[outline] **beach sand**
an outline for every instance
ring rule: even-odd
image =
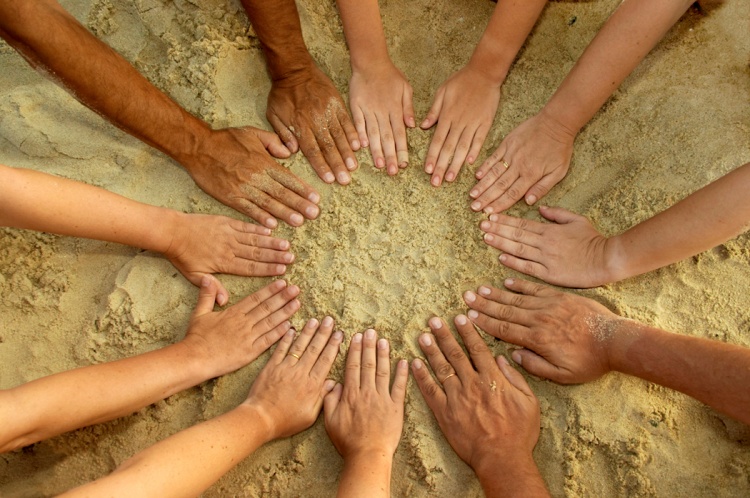
[[[461,294],[482,284],[500,285],[506,276],[519,276],[498,265],[498,252],[482,243],[478,224],[483,217],[467,209],[474,167],[464,167],[457,182],[434,190],[421,168],[432,132],[409,131],[411,165],[394,179],[375,169],[367,151],[359,153],[360,166],[350,187],[328,186],[318,180],[301,153],[283,163],[320,190],[322,216],[298,229],[281,228],[275,233],[290,240],[297,259],[285,277],[302,288],[302,309],[292,320],[298,327],[312,316],[332,315],[347,336],[372,326],[391,341],[395,357],[413,358],[420,353],[415,340],[433,314],[447,318],[464,311]],[[606,234],[615,234],[651,216],[750,159],[750,4],[736,0],[704,13],[693,7],[628,79],[577,138],[570,173],[543,201],[584,214]],[[148,252],[107,243],[8,229],[0,230],[0,389],[57,372],[152,350],[182,338],[198,293],[164,258]],[[542,407],[542,430],[534,457],[553,496],[750,496],[750,430],[686,396],[636,378],[611,374],[585,386],[563,386],[526,376]],[[66,0],[63,5],[179,103],[215,127],[250,125],[271,129],[264,118],[269,81],[259,45],[238,0]],[[7,45],[0,46],[0,163],[39,170],[94,184],[140,201],[185,211],[242,216],[202,193],[179,165],[103,120],[32,69]],[[0,456],[0,496],[7,497],[50,496],[104,475],[135,453],[172,434],[237,406],[267,358],[266,354],[251,365],[109,423],[85,428]],[[650,274],[583,293],[626,317],[676,332],[750,346],[749,266],[748,234],[712,250]],[[391,56],[413,85],[417,120],[426,113],[435,90],[446,77],[466,63],[495,5],[487,0],[444,1],[380,2]],[[503,85],[501,105],[478,163],[498,145],[503,136],[541,108],[619,1],[550,2]],[[204,496],[333,496],[342,461],[325,434],[322,418],[307,432],[263,446],[208,490]],[[409,383],[404,434],[394,460],[393,496],[482,496],[477,479],[448,446],[413,381]],[[298,1],[306,41],[314,58],[345,96],[350,73],[347,49],[334,1]],[[235,302],[270,280],[220,276]],[[510,213],[539,220],[538,210],[519,203]],[[508,352],[508,345],[484,335],[496,355]],[[342,353],[332,375],[341,379]]]

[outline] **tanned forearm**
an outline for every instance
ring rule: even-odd
[[[356,497],[369,498],[390,497],[390,486],[393,456],[373,451],[365,454],[347,456],[344,462],[344,468],[341,475],[337,494],[338,498]]]
[[[548,498],[550,495],[531,455],[523,457],[509,459],[507,455],[500,455],[492,458],[489,454],[487,458],[474,469],[480,481],[486,498],[522,497],[535,498]]]

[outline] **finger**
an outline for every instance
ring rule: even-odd
[[[403,169],[407,167],[409,162],[408,147],[406,129],[404,126],[403,121],[396,116],[391,116],[391,124],[394,135],[397,161],[398,168]]]
[[[412,361],[412,371],[418,386],[429,407],[436,415],[441,414],[444,410],[447,400],[446,394],[438,383],[434,379],[421,359],[418,358]]]
[[[299,149],[299,145],[296,137],[276,114],[267,111],[267,119],[286,147],[291,153],[296,153]]]
[[[381,131],[381,142],[385,159],[387,173],[392,176],[398,172],[398,164],[393,130],[388,116],[381,117],[378,117],[378,124]]]
[[[403,359],[398,361],[396,371],[391,391],[391,399],[402,407],[404,403],[408,376],[408,362]]]
[[[454,123],[447,125],[451,127],[449,132],[442,145],[431,180],[431,184],[434,186],[441,186],[444,176],[449,164],[453,157],[458,139],[459,139],[462,132],[455,128],[455,124]],[[438,129],[446,122],[444,121],[438,124]]]
[[[322,321],[321,325],[317,332],[312,337],[312,339],[306,347],[302,356],[301,362],[307,365],[311,369],[320,356],[331,336],[333,331],[334,320],[330,316],[326,316]]]
[[[257,240],[267,239],[278,240],[285,240],[271,236],[272,231],[269,228],[257,225],[257,224],[245,222],[231,218],[228,218],[228,222],[231,228],[242,233],[245,238],[250,237],[257,237]],[[251,244],[255,246],[260,244]]]
[[[252,294],[248,295],[236,304],[234,306],[244,313],[247,313],[271,297],[279,292],[287,286],[287,282],[283,280],[276,280]]]
[[[289,353],[290,357],[293,353],[292,359],[300,361],[317,330],[320,324],[316,318],[311,318],[305,325],[297,338],[291,347]]]
[[[444,321],[437,317],[432,317],[428,322],[433,334],[436,338],[441,352],[443,353],[462,381],[469,376],[475,373],[470,361]]]
[[[411,85],[405,84],[405,90],[402,95],[403,119],[405,125],[410,128],[414,128],[416,126],[415,121],[415,114],[413,108],[413,91]]]
[[[480,223],[480,229],[486,232],[483,238],[485,242],[492,246],[520,257],[536,260],[541,256],[541,252],[538,248],[543,246],[544,242],[541,236],[533,232],[520,227],[513,227],[495,223],[485,220]]]
[[[284,252],[288,252],[290,245],[289,241],[285,239],[264,235],[257,234],[253,232],[249,232],[244,228],[236,235],[237,241],[243,246],[261,248]],[[248,227],[257,227],[257,225],[246,223],[242,223]],[[268,229],[264,227],[262,228],[268,230]]]
[[[466,159],[470,145],[472,136],[468,129],[464,129],[458,141],[452,161],[448,167],[445,176],[445,180],[448,182],[453,182],[456,178]]]
[[[377,365],[375,377],[375,385],[379,393],[388,395],[390,382],[390,365],[389,344],[387,340],[382,338],[377,341]]]
[[[278,324],[291,317],[299,308],[300,304],[296,297],[299,293],[299,288],[295,286],[289,286],[277,294],[263,302],[257,307],[246,314],[250,320],[254,321],[258,330],[262,333],[269,331]]]
[[[280,364],[285,358],[294,339],[295,333],[294,329],[290,328],[283,336],[281,341],[278,344],[271,356],[269,362],[276,365]]]
[[[286,334],[292,328],[291,323],[287,320],[280,324],[270,331],[258,338],[253,343],[253,347],[262,352],[268,349]]]
[[[579,221],[587,221],[589,220],[585,217],[563,208],[540,206],[539,209],[540,214],[547,220],[560,224],[567,224]]]
[[[292,263],[295,259],[293,254],[286,250],[269,249],[256,246],[242,244],[234,250],[234,261],[252,261],[266,263],[279,263],[284,265]],[[277,243],[272,238],[268,243],[268,245]]]
[[[298,179],[288,177],[293,176],[286,170],[266,170],[271,181],[264,182],[258,187],[274,201],[266,209],[274,215],[283,219],[293,226],[299,226],[304,222],[304,218],[314,219],[319,215],[320,209],[312,199],[319,200],[319,195]]]
[[[376,332],[372,329],[367,329],[364,334],[363,341],[360,380],[360,386],[373,389],[377,389],[375,383],[377,362],[376,353]]]
[[[343,122],[339,119],[332,119],[328,130],[337,148],[337,153],[331,155],[334,157],[341,157],[345,170],[337,175],[338,182],[342,184],[349,184],[351,177],[347,171],[353,171],[357,168],[357,164],[353,149],[352,141],[356,143],[359,150],[359,141],[357,137],[356,132],[347,114],[344,111],[344,115],[353,135],[352,140],[350,140],[349,135],[345,130]]]
[[[357,168],[356,159],[351,151],[358,151],[362,145],[359,140],[357,132],[347,112],[345,107],[342,102],[339,108],[339,112],[337,114],[337,118],[342,130],[343,130],[345,137],[348,142],[349,148],[348,146],[349,153],[347,157],[351,157],[354,163],[354,164],[351,168],[347,162],[347,166],[349,170],[353,170]]]
[[[505,287],[516,292],[519,292],[530,296],[545,297],[551,297],[562,293],[546,285],[538,284],[521,279],[506,279],[504,282]]]
[[[234,203],[230,203],[230,205],[249,217],[268,228],[273,229],[278,226],[278,221],[266,211],[262,209],[247,199],[241,197],[236,199]]]
[[[519,229],[536,234],[542,234],[545,228],[548,224],[537,222],[536,221],[523,218],[511,216],[500,213],[495,213],[490,215],[489,220],[493,227],[502,225],[502,226]],[[497,229],[492,229],[493,232],[497,233]]]
[[[301,304],[299,300],[295,299],[286,304],[278,310],[259,322],[256,326],[259,333],[264,333],[271,330],[291,318],[300,308]]]
[[[425,161],[425,167],[424,169],[427,174],[433,175],[438,170],[436,170],[440,155],[445,147],[444,143],[450,132],[450,125],[447,121],[443,120],[438,125],[433,135]],[[430,182],[434,186],[439,186],[440,182],[433,177]],[[442,176],[436,177],[441,180]]]
[[[376,116],[372,113],[368,113],[366,119],[368,135],[370,142],[370,151],[376,168],[381,169],[385,167],[385,160],[383,154],[379,125]]]
[[[352,113],[354,124],[360,143],[362,147],[369,147],[369,142],[367,137],[367,133],[365,116],[361,108],[357,106],[352,106]]]
[[[333,183],[336,178],[331,168],[327,162],[315,136],[309,128],[304,128],[300,134],[300,147],[303,153],[319,177],[326,183]],[[331,139],[329,147],[333,148],[333,144]]]
[[[264,211],[269,213],[276,218],[280,218],[291,226],[300,226],[304,221],[303,216],[264,191],[256,187],[245,189],[244,192],[246,199]],[[280,195],[278,190],[274,188],[274,195]],[[269,177],[267,180],[275,183]]]
[[[343,390],[343,386],[338,382],[333,389],[324,397],[324,415],[326,424],[330,424],[331,417],[336,410],[340,401]]]
[[[532,205],[547,194],[551,189],[553,187],[563,179],[568,169],[563,170],[558,167],[549,174],[544,176],[527,190],[525,197],[525,201],[528,205]]]
[[[496,212],[500,212],[510,208],[523,197],[532,183],[529,179],[519,175],[515,179],[511,185],[498,197],[484,208],[484,212],[488,214]]]
[[[343,333],[340,331],[335,331],[330,337],[327,343],[311,370],[310,376],[315,379],[322,379],[329,375],[332,366],[339,352],[343,337]]]
[[[467,163],[473,165],[479,154],[489,131],[489,127],[481,126],[477,129],[473,138],[471,147],[469,151],[466,159]]]
[[[275,282],[237,303],[239,310],[246,314],[253,313],[260,317],[267,316],[274,312],[299,294],[299,289],[296,285],[288,286],[285,281],[281,280]],[[256,295],[262,295],[264,299],[259,299]]]
[[[444,91],[442,87],[438,89],[436,94],[435,99],[425,118],[419,127],[425,130],[431,127],[437,122],[442,108],[444,96]]]
[[[501,320],[486,314],[471,309],[467,314],[468,318],[478,327],[490,335],[506,342],[517,345],[525,346],[529,343],[528,339],[531,335],[531,330],[525,326]]]
[[[284,187],[292,192],[316,205],[319,203],[320,199],[320,195],[308,184],[292,173],[284,167],[275,163],[275,167],[266,170],[270,177]],[[318,216],[319,210],[316,206],[311,207],[309,204],[302,203],[295,198],[295,202],[294,206],[299,206],[299,212],[303,213],[309,219],[313,219]],[[283,198],[287,196],[292,194],[285,194]]]
[[[219,283],[217,279],[210,275],[203,275],[200,282],[200,288],[197,302],[193,312],[193,318],[196,318],[205,314],[212,312],[219,292]]]
[[[568,379],[565,371],[549,362],[545,359],[532,351],[527,349],[521,349],[513,352],[512,357],[514,361],[530,373],[534,375],[561,383],[573,383]]]
[[[283,144],[278,134],[273,133],[257,129],[252,129],[267,151],[277,158],[288,158],[291,154],[291,150]]]
[[[501,163],[489,170],[482,180],[478,182],[470,193],[471,197],[476,199],[471,205],[471,209],[475,211],[479,211],[483,209],[490,203],[502,195],[518,177],[518,173],[517,169],[510,170],[505,168],[504,163]]]
[[[344,384],[347,389],[359,389],[360,385],[362,353],[362,345],[363,335],[360,333],[356,333],[351,340],[347,357],[344,378]]]
[[[535,397],[533,392],[523,376],[509,364],[508,360],[503,356],[497,356],[497,364],[505,377],[511,385],[528,396],[531,397]]]
[[[462,338],[465,345],[478,372],[483,373],[488,372],[492,372],[495,367],[494,359],[490,351],[485,342],[465,315],[457,315],[454,320],[457,329]]]
[[[549,277],[550,273],[548,268],[539,262],[523,259],[508,253],[499,256],[498,261],[504,266],[529,276],[546,281]],[[540,255],[534,259],[541,259],[541,253]]]
[[[475,177],[479,180],[483,179],[490,170],[502,160],[507,150],[507,144],[503,140],[496,150],[487,158],[485,160],[475,173]],[[473,198],[480,194],[472,195]]]

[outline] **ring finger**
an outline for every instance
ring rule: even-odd
[[[419,341],[421,349],[425,354],[430,365],[440,385],[446,390],[445,381],[449,381],[449,385],[453,383],[450,379],[454,378],[459,380],[458,385],[460,385],[460,381],[453,366],[448,362],[440,348],[437,345],[434,335],[425,333],[420,336]]]

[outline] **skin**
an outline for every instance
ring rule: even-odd
[[[393,456],[399,443],[403,428],[404,404],[408,367],[406,359],[398,362],[392,388],[389,392],[390,369],[389,344],[385,339],[377,339],[376,331],[369,329],[363,334],[355,334],[352,338],[347,357],[344,384],[337,384],[324,400],[325,425],[332,442],[345,461],[340,480],[337,497],[389,497]]]
[[[689,0],[672,0],[661,2],[652,2],[648,0],[625,0],[618,7],[585,51],[552,97],[542,110],[510,132],[476,172],[477,184],[470,192],[472,210],[489,214],[504,211],[523,198],[528,205],[534,204],[566,175],[570,165],[575,137],[625,79],[682,15],[693,2]]]
[[[139,453],[125,462],[110,475],[61,495],[68,497],[99,496],[125,497],[140,496],[181,497],[199,495],[223,475],[262,445],[273,440],[290,436],[306,430],[314,423],[320,413],[324,396],[334,387],[334,381],[326,379],[338,352],[342,337],[341,332],[332,333],[332,326],[318,328],[318,320],[310,320],[295,342],[293,329],[287,332],[254,382],[246,401],[230,412],[180,432]],[[290,348],[299,352],[300,360],[290,355]]]
[[[448,78],[438,89],[430,109],[420,127],[426,130],[437,124],[425,161],[425,172],[431,176],[430,182],[434,186],[440,186],[444,180],[450,182],[455,180],[464,162],[474,164],[490,129],[500,102],[500,90],[512,63],[539,16],[546,2],[542,0],[521,1],[517,0],[499,0],[488,25],[481,39],[466,66]]]
[[[291,327],[288,319],[299,309],[298,288],[283,281],[276,281],[225,310],[214,312],[213,307],[219,287],[214,277],[204,276],[199,297],[184,339],[162,349],[118,361],[79,368],[45,377],[0,392],[0,452],[11,451],[74,429],[119,418],[195,385],[238,369],[248,364],[280,339]]]
[[[539,403],[520,373],[513,369],[504,357],[494,358],[484,342],[466,316],[460,315],[453,320],[470,356],[466,355],[444,322],[435,316],[428,321],[432,334],[421,334],[419,343],[435,376],[435,380],[421,358],[412,361],[412,371],[422,394],[451,446],[462,460],[476,472],[486,497],[515,496],[544,497],[549,496],[532,456],[540,432],[540,412]]]
[[[320,178],[327,183],[349,184],[351,180],[350,172],[358,168],[354,154],[360,147],[359,139],[338,91],[330,80],[316,65],[309,53],[303,40],[298,11],[294,0],[241,0],[261,44],[272,81],[272,87],[268,97],[267,118],[288,149],[293,152],[301,149]]]
[[[566,384],[587,382],[598,378],[610,371],[618,371],[680,391],[745,424],[750,424],[750,391],[736,388],[750,384],[750,349],[737,345],[671,333],[617,316],[596,302],[582,297],[560,292],[546,286],[521,280],[507,279],[504,284],[511,292],[486,286],[479,288],[477,293],[467,292],[463,297],[470,308],[469,317],[476,325],[497,338],[524,347],[511,354],[514,360],[532,374]]]
[[[351,59],[352,75],[350,82],[350,106],[360,143],[364,147],[369,146],[375,167],[386,170],[389,175],[395,175],[408,165],[408,151],[406,127],[415,128],[415,120],[412,102],[412,88],[401,71],[393,64],[388,53],[377,0],[337,0]]]
[[[0,4],[0,35],[32,65],[65,87],[73,96],[120,128],[171,157],[186,169],[199,187],[219,201],[250,217],[269,228],[276,228],[278,218],[293,226],[300,226],[306,219],[313,219],[319,215],[319,195],[310,187],[272,159],[271,155],[282,158],[290,156],[290,152],[274,134],[250,127],[214,130],[187,112],[151,84],[117,53],[96,38],[54,0],[27,2],[23,0],[8,0]]]
[[[618,235],[608,238],[599,233],[586,218],[561,208],[540,207],[540,214],[553,223],[541,223],[496,213],[480,224],[486,243],[505,252],[499,257],[502,265],[553,284],[569,287],[594,287],[648,272],[694,255],[716,246],[746,231],[750,214],[750,200],[746,194],[750,189],[750,162],[694,193],[668,209]]]
[[[270,237],[270,229],[221,216],[186,214],[164,208],[143,204],[93,186],[30,170],[12,168],[0,165],[0,225],[119,243],[163,253],[193,285],[200,285],[204,276],[214,273],[227,273],[245,276],[275,276],[285,274],[286,265],[295,261],[287,240]],[[223,306],[228,301],[228,291],[217,281],[219,288],[217,303]],[[206,245],[205,240],[211,240],[212,244]]]

